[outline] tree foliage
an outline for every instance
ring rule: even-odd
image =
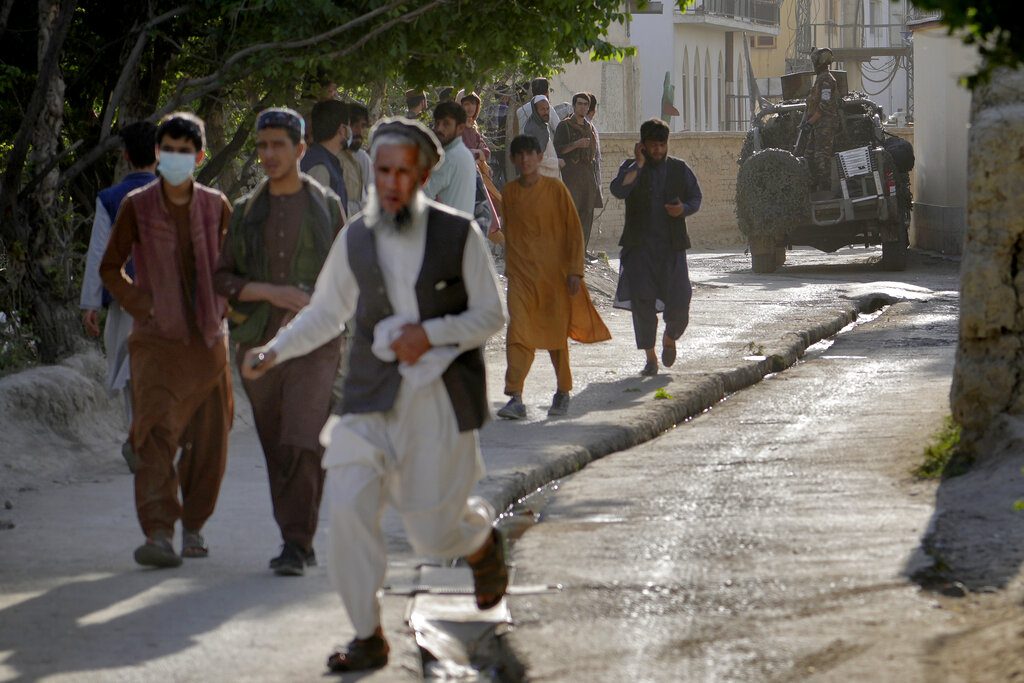
[[[972,89],[988,81],[996,68],[1003,67],[1017,68],[1024,60],[1024,14],[1020,10],[1020,3],[1014,0],[913,0],[913,4],[922,9],[942,10],[943,21],[949,28],[951,34],[958,33],[966,44],[975,45],[983,59],[978,71],[966,80]]]
[[[34,334],[43,360],[50,361],[70,351],[77,333],[73,312],[79,263],[97,190],[115,181],[119,164],[117,128],[139,119],[155,120],[175,109],[193,109],[208,122],[209,155],[200,178],[232,195],[240,190],[252,168],[251,131],[255,111],[274,104],[306,109],[326,93],[327,84],[374,102],[386,102],[397,88],[450,84],[481,85],[510,70],[536,76],[587,54],[603,59],[623,56],[624,50],[605,41],[608,25],[628,19],[620,0],[507,2],[483,3],[464,0],[138,0],[118,4],[104,0],[3,0],[0,4],[0,204],[0,357],[4,349],[4,327],[19,321]],[[43,336],[41,328],[66,327]]]

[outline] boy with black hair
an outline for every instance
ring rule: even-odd
[[[349,110],[346,104],[337,100],[323,100],[314,105],[310,116],[313,142],[309,146],[300,162],[301,171],[338,195],[342,202],[342,206],[347,208],[348,200],[345,175],[339,155],[351,140],[352,132],[349,123]],[[277,111],[272,109],[265,112]]]
[[[267,109],[257,117],[257,154],[268,178],[237,202],[214,280],[216,291],[231,301],[232,340],[238,345],[236,357],[240,361],[248,350],[271,340],[307,303],[334,239],[346,219],[337,194],[299,173],[299,160],[305,151],[303,118],[290,109]],[[303,575],[305,567],[316,563],[312,543],[316,529],[323,481],[319,435],[329,414],[332,387],[340,360],[341,342],[336,337],[304,356],[282,363],[257,380],[243,378],[242,383],[252,407],[254,420],[265,456],[275,519],[284,544],[280,554],[269,562],[277,575]]]
[[[543,152],[539,141],[531,135],[521,135],[512,140],[509,151],[519,173],[518,180],[507,182],[503,189],[503,229],[505,234],[508,322],[506,356],[505,394],[511,398],[498,412],[499,418],[523,420],[528,412],[521,395],[537,349],[548,350],[558,383],[547,415],[553,417],[565,415],[569,408],[572,377],[569,361],[568,338],[587,344],[610,339],[610,334],[593,305],[584,284],[584,252],[583,235],[577,211],[570,193],[562,181],[542,175]]]
[[[202,120],[189,112],[169,114],[156,129],[156,148],[158,179],[130,193],[123,201],[99,269],[102,280],[115,299],[135,320],[128,342],[133,392],[133,411],[130,440],[138,461],[135,477],[136,510],[147,541],[135,550],[136,563],[156,567],[179,567],[183,557],[205,557],[209,552],[200,530],[214,511],[226,463],[228,434],[233,413],[231,381],[224,324],[225,301],[214,292],[213,275],[232,210],[223,193],[193,181],[193,171],[204,160],[205,134]],[[183,528],[181,556],[175,552],[171,542],[179,518]],[[123,269],[131,256],[136,276],[128,277]]]
[[[156,157],[154,149],[156,126],[148,121],[139,121],[125,126],[119,133],[124,145],[123,155],[129,166],[129,173],[118,183],[101,191],[97,196],[96,209],[84,271],[80,301],[83,323],[86,333],[93,337],[100,336],[99,311],[104,307],[107,311],[103,332],[103,344],[107,359],[106,387],[111,393],[122,392],[128,423],[132,419],[128,349],[128,337],[131,330],[131,317],[112,297],[102,284],[99,270],[100,262],[109,242],[113,223],[124,197],[132,191],[155,180]],[[126,439],[121,452],[133,473],[137,463],[130,441]],[[126,265],[126,272],[131,278],[135,275],[130,260]]]

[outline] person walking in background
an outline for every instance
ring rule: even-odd
[[[378,592],[383,584],[388,561],[380,523],[383,504],[389,501],[400,514],[408,538],[416,553],[447,558],[464,556],[473,572],[477,608],[488,609],[502,601],[508,578],[502,537],[492,526],[495,510],[484,500],[470,495],[483,472],[477,431],[488,417],[483,345],[505,322],[495,271],[483,238],[469,217],[427,199],[421,187],[444,152],[437,138],[421,124],[407,119],[386,119],[376,127],[371,144],[376,183],[366,211],[335,241],[309,305],[266,346],[250,350],[242,363],[243,375],[252,382],[282,363],[311,351],[333,338],[354,313],[355,333],[340,419],[332,417],[324,431],[331,546],[329,572],[355,629],[355,639],[328,658],[327,667],[337,673],[385,666],[390,649],[382,631]]]
[[[600,132],[594,121],[597,113],[598,103],[597,97],[593,93],[589,93],[589,96],[591,104],[586,117],[593,129],[595,141],[594,168],[595,181],[598,189],[594,206],[595,210],[604,207],[603,198],[603,189],[601,177],[601,165],[602,159],[600,139]],[[587,256],[588,260],[596,260],[595,257],[591,256],[588,251]]]
[[[463,142],[462,135],[466,122],[466,112],[460,104],[451,101],[438,104],[434,111],[433,132],[441,143],[444,149],[443,159],[430,176],[424,187],[427,197],[467,214],[472,217],[475,213],[477,190],[477,171],[473,156]]]
[[[637,348],[645,352],[646,362],[640,374],[646,376],[657,375],[658,367],[655,345],[658,325],[657,312],[662,305],[665,326],[662,342],[662,363],[667,367],[673,366],[676,358],[676,343],[688,325],[692,288],[688,275],[686,251],[690,246],[685,219],[700,210],[702,196],[696,176],[682,160],[668,156],[669,127],[663,120],[651,119],[641,125],[641,141],[634,146],[634,158],[624,161],[611,185],[612,196],[625,200],[625,222],[621,240],[621,270],[614,306],[631,310]]]
[[[551,108],[548,99],[543,95],[536,95],[531,103],[532,111],[523,129],[523,134],[528,135],[535,138],[543,151],[543,157],[540,169],[541,174],[551,178],[560,179],[560,167],[563,163],[558,157],[553,142],[553,134],[549,124],[549,118],[551,114]]]
[[[333,242],[343,225],[344,215],[337,194],[299,173],[299,160],[305,150],[303,121],[299,113],[288,109],[267,109],[257,116],[257,153],[267,178],[237,202],[214,280],[216,291],[231,302],[231,334],[239,362],[250,348],[266,343],[306,305]],[[266,461],[273,512],[283,540],[281,553],[269,562],[277,575],[302,575],[306,566],[315,564],[313,537],[316,532],[323,479],[319,435],[329,415],[332,390],[341,355],[341,342],[336,337],[304,356],[280,364],[257,380],[242,379]]]
[[[427,100],[425,92],[414,89],[406,90],[405,99],[407,107],[406,117],[413,120],[417,120],[427,124],[429,117],[427,110]]]
[[[574,95],[572,103],[573,114],[558,124],[553,143],[558,156],[564,163],[561,173],[562,180],[570,192],[577,211],[582,228],[584,240],[584,250],[589,243],[593,222],[595,205],[600,192],[594,177],[594,163],[597,147],[597,139],[595,131],[586,116],[592,103],[587,93],[581,92]]]
[[[156,159],[155,154],[156,126],[146,120],[125,125],[119,133],[124,145],[123,155],[129,167],[129,173],[118,183],[101,191],[98,195],[83,277],[80,299],[83,325],[87,334],[96,338],[100,334],[99,311],[105,308],[107,312],[103,330],[103,344],[107,360],[106,389],[112,393],[121,392],[124,403],[126,419],[130,425],[132,418],[128,339],[132,326],[132,318],[103,286],[100,276],[100,263],[110,240],[113,223],[124,197],[132,191],[150,183],[155,179]],[[129,438],[122,445],[122,454],[131,472],[136,472],[137,460]],[[128,277],[134,277],[134,269],[130,259],[125,266]]]
[[[365,203],[369,186],[371,182],[371,166],[369,158],[362,146],[364,132],[369,123],[369,112],[365,106],[356,102],[350,102],[346,104],[347,115],[346,122],[351,130],[346,142],[341,148],[338,155],[343,171],[345,186],[348,199],[346,210],[347,216],[351,217],[360,211]]]
[[[541,175],[542,152],[538,140],[524,134],[511,141],[510,152],[519,172],[518,179],[504,185],[504,221],[509,322],[506,344],[507,363],[505,393],[511,399],[497,414],[505,419],[524,419],[527,412],[522,397],[525,380],[538,349],[548,350],[555,372],[557,385],[548,416],[562,416],[568,412],[572,379],[569,361],[568,337],[587,344],[612,338],[592,303],[583,282],[583,237],[578,215],[569,191],[561,181]]]
[[[490,158],[491,152],[484,137],[480,131],[477,122],[477,118],[479,114],[481,105],[481,98],[475,93],[471,93],[462,97],[460,102],[466,113],[466,123],[462,135],[463,142],[473,155],[478,166],[482,160],[485,164]]]
[[[349,124],[349,114],[347,104],[337,100],[323,100],[314,105],[310,116],[313,142],[302,157],[300,164],[301,171],[331,190],[341,198],[343,207],[348,207],[348,197],[343,167],[339,155],[352,139],[352,130]]]
[[[135,477],[136,510],[147,541],[135,550],[135,561],[144,566],[171,567],[180,565],[183,557],[205,557],[209,550],[200,531],[214,510],[226,464],[228,439],[233,413],[232,383],[224,324],[225,300],[214,291],[213,278],[232,210],[224,194],[193,181],[194,168],[204,159],[205,137],[203,121],[191,113],[179,112],[168,115],[158,126],[156,136],[159,179],[129,194],[123,202],[99,270],[103,283],[134,321],[129,347],[133,396],[133,414],[130,437],[138,462]],[[182,522],[182,548],[180,557],[171,544],[178,519]],[[131,279],[122,271],[131,256],[136,276]],[[175,456],[180,447],[181,454],[175,467]]]

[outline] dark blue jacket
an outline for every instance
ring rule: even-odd
[[[113,223],[116,219],[119,208],[125,196],[132,191],[155,180],[157,176],[153,173],[146,171],[131,172],[123,178],[120,182],[99,192],[98,198]],[[102,305],[107,308],[113,300],[111,294],[104,287],[102,295]],[[134,267],[130,258],[124,267],[128,276],[134,278]]]

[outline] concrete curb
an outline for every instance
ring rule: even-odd
[[[812,325],[805,329],[784,333],[778,341],[764,349],[764,360],[746,361],[741,365],[673,379],[673,398],[658,401],[655,407],[648,408],[630,424],[595,429],[595,438],[586,442],[565,446],[555,457],[525,473],[487,476],[481,481],[479,493],[499,511],[505,510],[531,493],[556,480],[577,472],[591,462],[649,441],[671,428],[701,414],[732,393],[756,384],[768,375],[780,372],[794,365],[811,345],[835,335],[863,314],[873,312],[892,302],[892,298],[883,294],[870,294],[848,302],[838,302],[839,311],[829,320]]]

